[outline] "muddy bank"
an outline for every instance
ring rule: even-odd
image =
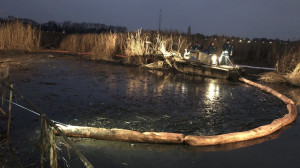
[[[43,54],[39,55],[34,54],[18,57],[20,64],[15,64],[12,69],[11,81],[20,92],[54,120],[67,124],[111,128],[121,128],[142,131],[161,131],[200,135],[214,135],[229,132],[246,130],[270,123],[273,119],[281,117],[286,113],[285,105],[274,97],[241,83],[224,80],[219,80],[168,72],[154,71],[149,71],[141,68],[91,62],[68,56]],[[178,157],[189,162],[189,158],[198,160],[185,152],[191,149],[182,146],[180,150],[170,147],[170,151],[149,151],[147,145],[133,144],[132,150],[120,147],[113,148],[109,145],[98,144],[99,141],[79,139],[78,144],[96,165],[102,165],[94,153],[103,152],[109,154],[101,162],[117,167],[129,165],[136,167],[143,165],[151,158],[156,158],[155,153],[159,156],[167,155],[167,160]],[[29,158],[35,161],[32,150],[36,142],[39,131],[39,118],[33,114],[29,114],[24,110],[14,107],[13,135],[14,143],[19,146],[18,154],[24,156],[24,160]],[[113,144],[128,145],[128,143],[110,142]],[[76,160],[70,160],[71,164],[76,167]],[[126,152],[130,152],[129,157],[122,158]],[[133,150],[135,146],[140,146],[140,151]],[[153,164],[160,166],[166,161],[162,159],[161,163]],[[138,158],[144,158],[134,163]],[[118,163],[124,160],[124,164]],[[24,162],[29,164],[30,160]],[[178,156],[178,152],[183,156]]]

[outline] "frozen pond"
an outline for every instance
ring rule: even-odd
[[[269,123],[274,119],[282,117],[287,111],[284,103],[272,96],[245,84],[233,81],[213,79],[168,72],[152,71],[141,68],[80,60],[73,57],[51,57],[32,55],[33,61],[24,68],[12,70],[10,81],[18,91],[52,119],[66,124],[110,128],[121,128],[140,131],[173,132],[194,135],[214,135],[232,132],[248,130]],[[162,154],[168,160],[173,160],[178,157],[184,160],[189,160],[190,155],[196,154],[199,158],[199,149],[185,146],[177,147],[169,145],[132,144],[124,142],[111,142],[96,140],[79,139],[78,145],[84,152],[91,163],[101,166],[100,160],[108,167],[143,166],[144,162],[135,157],[142,157],[146,163],[148,157],[156,157],[152,152]],[[20,108],[13,106],[13,127],[12,138],[15,144],[20,146],[19,154],[23,155],[22,150],[30,154],[39,132],[39,117]],[[98,159],[90,151],[103,155],[102,159]],[[198,161],[196,157],[189,161],[191,166]],[[69,164],[75,166],[77,161],[71,159]],[[151,166],[164,165],[165,160]],[[217,148],[208,148],[203,151],[215,151]],[[115,156],[124,154],[125,150],[129,157]],[[179,157],[175,152],[183,152]],[[15,100],[20,104],[25,105],[21,101]],[[171,167],[172,163],[168,163],[167,167]],[[136,159],[138,164],[133,164]]]

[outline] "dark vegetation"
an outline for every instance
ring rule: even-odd
[[[84,23],[86,22],[78,23],[69,21],[65,21],[61,23],[60,23],[53,21],[49,21],[45,23],[39,23],[33,20],[24,18],[17,18],[13,16],[9,16],[8,18],[0,18],[0,23],[5,23],[18,21],[23,23],[25,24],[29,24],[34,27],[39,27],[42,31],[49,32],[54,32],[70,34],[94,33],[115,32],[126,32],[127,28],[122,26],[118,26],[108,25],[97,23]]]

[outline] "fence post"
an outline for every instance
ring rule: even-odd
[[[0,113],[1,111],[3,115],[6,115],[6,113],[0,106]]]
[[[3,88],[2,99],[2,107],[4,104],[5,94],[5,90]]]
[[[9,102],[8,117],[8,121],[7,136],[8,140],[9,138],[10,127],[11,119],[11,112],[12,98],[12,92],[14,91],[10,90]],[[13,84],[11,84],[10,87],[13,88]]]

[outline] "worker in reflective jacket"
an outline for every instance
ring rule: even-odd
[[[207,51],[209,62],[210,65],[215,64],[217,64],[217,58],[216,54],[217,50],[216,51],[215,43],[213,42],[211,42],[207,49]],[[214,60],[212,59],[214,55],[215,59]]]
[[[220,65],[224,56],[225,60],[225,65],[228,65],[229,57],[230,56],[232,56],[233,51],[233,47],[231,43],[230,44],[230,40],[227,40],[222,47],[222,53],[219,59],[219,63]]]

